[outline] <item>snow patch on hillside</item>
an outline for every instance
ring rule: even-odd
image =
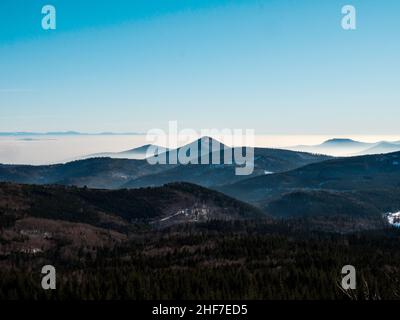
[[[392,225],[398,227],[400,227],[400,210],[399,212],[393,213],[387,213],[386,217],[387,217],[388,222]]]

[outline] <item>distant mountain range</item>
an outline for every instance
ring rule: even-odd
[[[98,153],[85,156],[81,157],[82,159],[95,158],[104,158],[127,159],[136,159],[138,160],[145,159],[150,156],[147,153],[149,149],[150,148],[154,148],[157,152],[151,155],[153,155],[153,156],[159,153],[162,153],[168,151],[168,149],[164,147],[147,144],[136,148],[120,152],[112,152]]]
[[[337,156],[347,156],[362,155],[375,154],[388,153],[393,152],[400,151],[400,141],[392,142],[381,141],[374,143],[369,143],[361,142],[350,139],[331,139],[322,143],[322,144],[310,146],[304,145],[289,147],[287,149],[306,152],[322,154],[327,154]]]
[[[184,181],[197,184],[208,187],[213,187],[226,184],[228,181],[233,182],[249,178],[249,176],[242,176],[235,174],[235,164],[191,164],[185,165],[179,164],[162,172],[139,177],[128,182],[124,187],[133,188],[148,186],[159,186],[168,183],[178,181]],[[257,176],[269,174],[276,172],[282,172],[308,164],[329,159],[329,157],[298,152],[294,152],[285,150],[260,148],[255,148],[254,151],[255,158],[254,163],[254,171],[250,176]],[[223,159],[223,153],[221,153],[221,159]]]
[[[400,141],[396,141],[392,142],[382,141],[374,143],[369,143],[357,141],[351,139],[335,138],[326,141],[318,145],[306,146],[308,145],[300,145],[286,148],[286,150],[325,155],[336,156],[351,156],[388,153],[400,151]],[[157,147],[158,153],[167,152],[167,148],[163,147],[149,145],[145,145],[140,147],[120,152],[104,152],[83,156],[75,160],[78,160],[97,157],[107,157],[121,159],[121,158],[134,159],[142,159],[146,158],[146,152],[149,147]],[[204,137],[196,141],[188,144],[177,149],[179,152],[182,148],[189,149],[191,146],[199,144],[208,137]],[[221,150],[228,150],[232,149],[220,143]],[[256,148],[260,150],[274,150],[270,148]],[[171,153],[177,150],[171,149]]]
[[[386,142],[385,141],[374,144],[367,149],[362,151],[357,154],[359,155],[377,154],[381,154],[395,152],[400,151],[400,142]]]
[[[166,184],[185,182],[216,190],[236,199],[254,205],[270,216],[344,215],[354,217],[381,217],[388,212],[398,212],[400,208],[400,152],[338,158],[304,152],[263,148],[255,148],[255,171],[249,176],[235,175],[235,164],[174,164],[167,161],[167,164],[150,164],[147,159],[114,159],[106,157],[98,157],[61,164],[44,166],[8,165],[0,165],[0,181],[22,184],[47,185],[53,184],[101,189],[134,189],[146,187],[159,187]],[[199,162],[200,158],[208,157],[210,160],[217,152],[221,158],[240,148],[232,148],[219,143],[219,150],[206,149],[198,154],[187,153],[192,147],[201,146],[206,139],[211,144],[219,142],[204,137],[177,149],[161,151],[157,156],[165,156],[166,160],[171,155],[182,152],[193,162]],[[344,144],[350,148],[359,147],[377,150],[386,150],[393,146],[383,143],[371,145],[347,139],[341,140],[335,139],[323,143],[324,147],[341,148]],[[143,156],[150,146],[146,146],[121,153]],[[175,216],[162,217],[173,222]]]
[[[120,133],[109,132],[91,133],[85,133],[74,131],[65,131],[43,132],[26,132],[23,131],[19,132],[0,132],[0,136],[66,136],[87,135],[143,135],[143,133],[130,132]]]
[[[0,181],[35,184],[56,184],[82,186],[87,186],[91,188],[105,188],[109,189],[124,188],[134,188],[152,186],[160,186],[166,183],[185,181],[208,187],[231,183],[250,177],[235,175],[235,165],[213,164],[206,164],[202,165],[160,164],[151,165],[147,160],[113,159],[100,157],[70,162],[65,164],[38,166],[16,165],[0,165]],[[262,175],[290,170],[312,163],[332,159],[328,156],[314,155],[306,153],[275,149],[256,148],[255,153],[255,168],[252,176]],[[167,159],[170,153],[188,149],[190,145],[201,145],[203,139],[199,139],[188,145],[174,150],[168,150],[165,155]],[[221,160],[229,148],[220,143]],[[212,158],[212,152],[207,152],[208,157]],[[189,153],[188,159],[195,160]],[[210,144],[217,143],[213,140],[209,140]],[[140,149],[143,153],[146,146]],[[203,153],[195,157],[203,157]]]

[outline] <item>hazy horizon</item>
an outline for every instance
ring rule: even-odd
[[[304,0],[295,4],[292,0],[162,0],[66,1],[55,0],[51,3],[56,10],[57,26],[55,30],[44,30],[41,26],[43,0],[4,0],[0,5],[0,163],[40,164],[63,162],[94,153],[124,151],[147,143],[141,135],[156,127],[167,132],[170,121],[177,121],[180,128],[190,128],[198,132],[207,128],[252,129],[257,136],[256,146],[282,148],[298,145],[315,145],[332,138],[347,138],[370,142],[400,140],[398,127],[400,94],[397,85],[400,79],[400,45],[397,40],[399,1],[385,0],[378,5],[372,0],[352,0],[357,13],[357,30],[344,30],[341,24],[343,3],[339,0],[325,1]],[[25,131],[24,140],[7,137],[6,132]],[[52,132],[77,131],[88,135],[61,134],[50,138]],[[29,132],[51,132],[47,136],[29,138]]]
[[[23,164],[40,165],[62,163],[80,159],[86,156],[99,153],[116,152],[124,151],[139,147],[149,143],[145,135],[91,135],[53,136],[49,135],[44,137],[32,136],[23,136],[23,138],[16,136],[0,136],[0,163],[5,164]],[[337,138],[339,139],[344,138],[352,139],[357,141],[373,143],[383,141],[400,141],[400,135],[383,135],[379,136],[373,135],[255,135],[255,147],[278,148],[283,149],[299,145],[317,145],[327,140]],[[228,145],[229,137],[217,136],[212,137]],[[174,144],[170,146],[161,144],[160,146],[173,148],[181,146],[186,143],[178,141],[178,145]],[[189,137],[187,141],[198,139],[200,135]],[[335,155],[344,155],[339,150]],[[175,140],[173,136],[170,140]]]

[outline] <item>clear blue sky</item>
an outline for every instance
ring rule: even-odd
[[[328,0],[235,0],[81,0],[1,0],[0,5],[0,131],[53,131],[72,130],[88,132],[105,131],[145,131],[152,128],[165,128],[169,120],[178,120],[181,127],[204,128],[254,128],[257,133],[320,134],[399,134],[400,104],[400,2],[396,0]],[[52,3],[57,9],[57,31],[41,30],[41,6]],[[344,31],[341,27],[341,7],[350,3],[357,8],[357,31]]]

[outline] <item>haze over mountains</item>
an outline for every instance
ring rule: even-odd
[[[267,215],[283,217],[317,215],[383,218],[383,213],[400,211],[400,152],[373,155],[338,158],[312,153],[278,149],[254,148],[254,172],[249,176],[235,175],[235,164],[195,164],[205,157],[212,158],[217,152],[223,160],[225,155],[239,149],[220,144],[219,150],[206,149],[197,154],[190,154],[191,147],[201,147],[205,137],[175,150],[167,150],[160,148],[160,153],[156,156],[164,156],[168,160],[170,155],[183,152],[193,164],[175,164],[167,161],[167,164],[150,164],[147,159],[115,159],[107,157],[98,157],[61,164],[45,166],[0,165],[0,181],[22,184],[48,185],[52,184],[103,189],[134,189],[148,187],[159,187],[166,184],[185,182],[217,190],[239,200],[254,205]],[[346,149],[382,150],[393,146],[386,144],[369,144],[346,139],[332,139],[315,148]],[[126,154],[144,155],[149,145],[126,151]],[[218,142],[210,139],[209,144]],[[149,192],[153,189],[142,189]]]
[[[143,133],[129,132],[122,133],[114,132],[106,132],[90,133],[74,131],[58,131],[40,132],[18,131],[15,131],[11,132],[0,132],[0,136],[67,136],[88,135],[139,135]]]
[[[150,148],[154,148],[158,151],[151,154],[154,155],[165,152],[169,149],[166,148],[161,146],[157,146],[149,144],[147,144],[142,146],[128,150],[123,151],[119,152],[110,152],[98,153],[80,157],[82,159],[97,158],[101,157],[103,158],[128,159],[135,159],[140,160],[145,159],[149,157],[148,151]]]
[[[369,142],[363,142],[345,138],[334,138],[324,141],[323,143],[316,145],[301,145],[282,148],[288,150],[328,155],[333,156],[350,156],[376,154],[380,154],[400,151],[400,141],[395,141],[391,142],[387,141]],[[136,148],[119,152],[104,152],[87,155],[77,158],[77,160],[99,157],[107,157],[121,159],[121,158],[134,159],[144,159],[149,156],[145,154],[149,148],[155,148],[159,154],[165,152],[169,149],[161,146],[155,146],[147,144]],[[188,148],[194,143],[199,143],[197,142],[193,142],[179,148],[177,149]],[[230,148],[222,144],[220,144],[222,148]],[[260,149],[272,149],[270,148],[257,148]]]
[[[146,160],[113,159],[100,157],[70,162],[65,164],[42,166],[10,165],[0,165],[0,181],[36,184],[55,184],[85,186],[92,188],[104,188],[111,189],[133,187],[159,186],[166,183],[184,181],[198,184],[204,186],[214,186],[234,182],[249,177],[235,175],[235,165],[210,164],[200,165],[163,164],[152,165]],[[326,160],[331,157],[276,149],[264,149],[256,148],[255,153],[255,169],[252,175],[263,175],[267,173],[287,171],[311,163]],[[229,148],[221,144],[220,149],[223,158],[223,154]],[[196,160],[200,156],[205,156],[201,153],[191,158],[190,153],[187,159]],[[201,145],[200,139],[190,144]],[[172,150],[166,152],[167,160],[169,154]],[[187,149],[187,145],[178,149],[178,151],[183,148]]]
[[[324,142],[322,144],[309,146],[307,145],[303,145],[288,147],[288,149],[298,151],[308,152],[313,153],[326,154],[336,156],[347,156],[362,155],[375,154],[388,153],[398,151],[400,151],[400,141],[390,142],[385,141],[381,141],[373,143],[369,143],[357,141],[350,139],[337,139],[331,139]]]
[[[231,182],[238,181],[250,177],[246,176],[237,175],[235,171],[237,165],[233,158],[235,151],[246,152],[240,148],[231,148],[215,140],[203,137],[185,146],[179,148],[175,151],[179,154],[182,150],[191,162],[190,164],[181,164],[175,165],[160,173],[149,175],[139,177],[128,182],[124,187],[133,188],[151,186],[159,186],[168,183],[179,181],[184,181],[197,184],[208,187],[213,187]],[[309,154],[301,152],[295,152],[277,149],[259,148],[254,148],[254,170],[251,176],[255,176],[269,174],[285,171],[311,163],[329,159],[331,157],[326,156]],[[197,148],[201,150],[199,154],[191,155],[187,152],[192,148]],[[216,152],[219,157],[221,163],[213,164],[212,159]],[[232,164],[225,164],[225,155],[231,155]],[[203,149],[204,139],[208,139],[209,144],[208,148]],[[216,151],[210,151],[214,142],[219,146]],[[205,156],[208,160],[209,164],[201,164]],[[170,149],[165,155],[167,160],[171,151]]]
[[[400,142],[387,142],[383,141],[378,143],[374,144],[369,148],[358,153],[359,155],[368,154],[381,154],[395,152],[400,151]]]
[[[158,143],[153,140],[147,139],[146,135],[134,134],[128,134],[124,135],[115,133],[111,134],[106,133],[100,134],[73,134],[61,133],[57,135],[46,135],[42,133],[35,135],[31,135],[27,132],[20,135],[0,135],[0,163],[9,164],[41,165],[58,164],[95,157],[102,157],[140,159],[144,158],[142,152],[135,153],[134,150],[150,143]],[[325,153],[332,156],[351,156],[358,155],[358,152],[362,152],[366,149],[345,150],[342,152],[338,149],[313,150],[310,146],[314,145],[332,138],[330,136],[322,135],[315,136],[305,135],[298,136],[288,135],[256,135],[254,145],[259,148],[282,149],[296,151],[296,150],[314,153]],[[371,150],[367,153],[376,153],[397,151],[396,141],[400,140],[398,136],[351,136],[356,141],[365,141],[369,143],[377,141],[395,141],[393,148],[380,150]],[[160,142],[161,146],[176,148],[179,143]],[[219,140],[224,141],[230,144],[229,137],[220,136]],[[304,148],[298,147],[287,147],[301,144]]]

